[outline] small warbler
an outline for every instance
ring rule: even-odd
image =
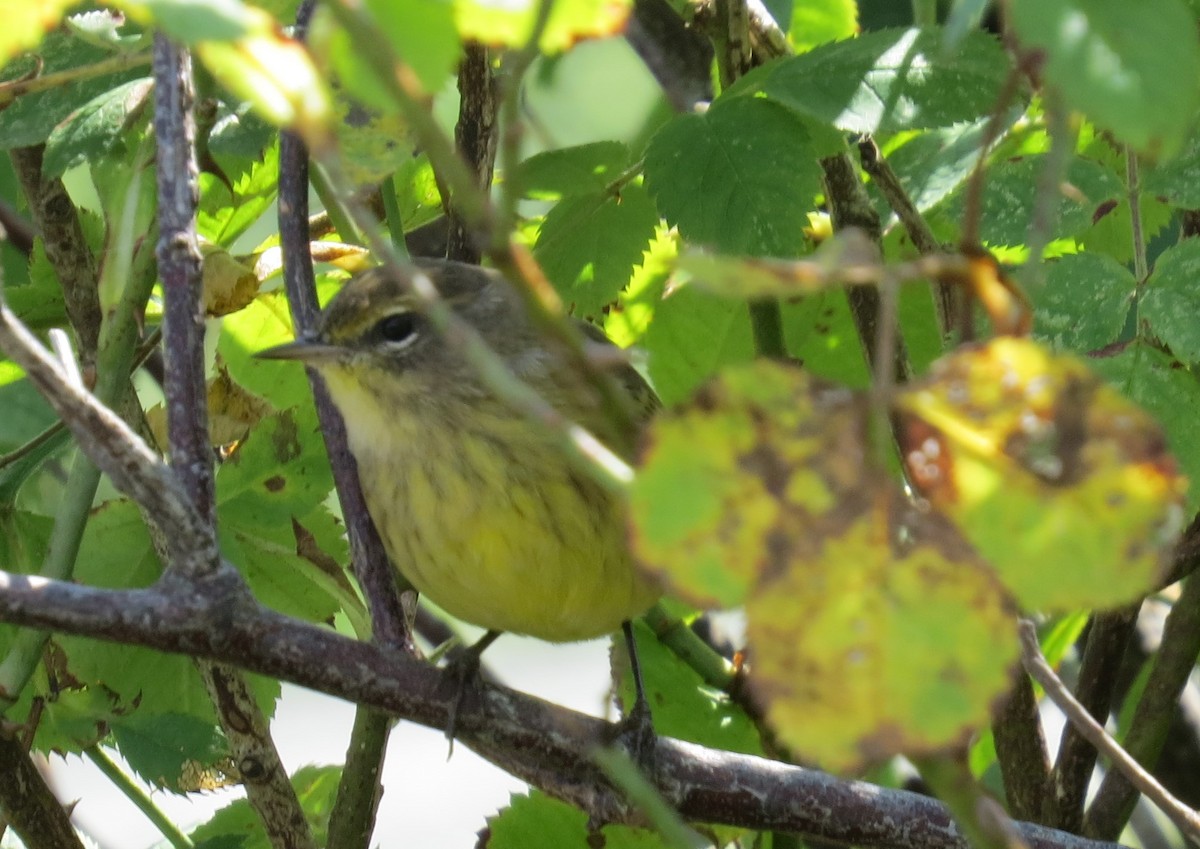
[[[328,304],[313,336],[259,353],[262,357],[301,360],[320,371],[345,422],[369,511],[395,566],[422,593],[458,619],[495,631],[508,631],[561,642],[607,635],[654,604],[660,589],[634,568],[626,543],[623,502],[570,462],[548,432],[495,397],[460,352],[440,337],[400,280],[381,267],[355,276]],[[449,306],[480,333],[511,371],[562,413],[611,445],[618,443],[593,387],[542,342],[511,285],[495,272],[455,262],[418,259],[416,268],[430,277]],[[648,415],[656,404],[652,391],[630,366],[623,366],[619,383]]]

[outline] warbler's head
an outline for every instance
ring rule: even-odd
[[[428,320],[417,308],[417,301],[400,278],[381,266],[356,275],[328,302],[312,335],[258,353],[259,358],[300,360],[317,368],[335,383],[340,378],[377,381],[381,372],[391,376],[390,387],[394,392],[409,384],[416,392],[435,384],[475,385],[474,374],[454,347],[445,344]],[[532,336],[527,319],[509,285],[498,274],[475,266],[443,260],[414,259],[415,268],[429,277],[448,306],[483,335],[490,345],[518,371],[521,365],[510,361],[531,347]]]

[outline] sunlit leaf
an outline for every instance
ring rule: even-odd
[[[1119,605],[1150,591],[1160,573],[1163,557],[1180,529],[1186,484],[1167,449],[1164,433],[1149,415],[1125,399],[1074,358],[1052,355],[1028,340],[1001,337],[986,345],[964,348],[936,363],[928,378],[897,397],[902,423],[901,446],[913,481],[933,503],[953,518],[1025,608],[1056,610]]]
[[[815,385],[802,370],[761,360],[748,366],[726,369],[687,405],[656,416],[649,428],[638,476],[631,494],[634,552],[645,567],[664,577],[677,595],[699,606],[738,606],[762,575],[777,573],[805,554],[812,534],[837,511],[845,509],[843,500],[858,487],[864,468],[865,416],[846,391]]]
[[[454,0],[455,16],[460,33],[464,39],[472,39],[488,45],[512,47],[524,47],[529,40],[540,4],[539,0]],[[613,35],[622,31],[632,5],[631,0],[560,0],[552,5],[549,19],[539,42],[541,50],[548,53],[561,52],[581,40]]]
[[[813,540],[811,554],[760,585],[746,602],[749,640],[755,651],[753,686],[767,706],[767,718],[782,740],[801,757],[836,770],[854,770],[899,754],[929,753],[963,744],[972,732],[988,723],[991,705],[1008,689],[1010,668],[1017,658],[1013,612],[1001,587],[949,524],[935,517],[903,516],[870,508],[838,528],[827,528]]]

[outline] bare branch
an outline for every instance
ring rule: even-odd
[[[1186,579],[1181,593],[1167,618],[1161,644],[1125,737],[1125,745],[1129,753],[1138,762],[1152,768],[1161,753],[1179,697],[1195,665],[1200,648],[1200,581],[1194,573]],[[1088,833],[1120,832],[1133,809],[1139,788],[1129,777],[1112,770],[1107,775],[1088,810],[1084,827]]]
[[[1194,841],[1200,840],[1200,814],[1180,802],[1165,789],[1156,779],[1142,768],[1105,730],[1071,694],[1041,653],[1035,626],[1029,620],[1023,620],[1019,626],[1023,664],[1030,675],[1043,686],[1048,697],[1066,714],[1069,721],[1075,724],[1094,746],[1113,761],[1114,768],[1118,770],[1141,792],[1165,813],[1188,838]]]
[[[345,638],[333,632],[274,613],[256,603],[232,567],[196,582],[167,581],[144,590],[112,591],[0,572],[0,620],[208,657],[374,707],[430,727],[443,728],[450,712],[450,691],[439,671],[398,651]],[[899,849],[968,849],[943,804],[928,797],[840,779],[812,770],[660,737],[654,757],[654,781],[660,793],[688,819],[751,828],[790,831],[841,843]],[[559,797],[577,803],[601,821],[632,822],[636,815],[604,782],[589,756],[593,747],[611,739],[613,725],[493,684],[470,687],[456,719],[457,739],[501,767]],[[1024,823],[1020,833],[1033,849],[1111,849],[1115,846]]]
[[[0,835],[3,836],[4,824],[10,825],[28,849],[83,849],[83,844],[71,824],[69,816],[52,792],[24,746],[10,734],[0,731],[0,764],[5,764],[0,773]]]

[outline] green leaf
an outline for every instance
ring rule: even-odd
[[[1037,199],[1038,178],[1044,166],[1045,156],[1037,155],[1002,163],[989,170],[984,192],[980,225],[981,236],[986,243],[993,246],[1024,245]],[[1110,170],[1092,160],[1076,157],[1068,166],[1063,190],[1058,193],[1054,218],[1056,225],[1049,235],[1052,239],[1082,234],[1093,221],[1123,195],[1124,189],[1120,179]],[[947,202],[948,214],[956,220],[961,220],[963,213],[963,197],[960,191]]]
[[[308,535],[299,521],[314,511],[332,489],[332,475],[311,407],[302,414],[292,409],[262,420],[217,472],[218,530],[222,552],[242,571],[257,599],[286,614],[317,621],[327,620],[340,608],[329,588],[331,577],[324,569],[336,570],[336,562],[329,567],[329,557],[305,556],[303,545]]]
[[[1046,263],[1045,281],[1041,287],[1032,293],[1034,305],[1034,335],[1059,350],[1087,353],[1114,342],[1124,325],[1137,283],[1128,269],[1104,254],[1080,253],[1066,255]]]
[[[534,249],[534,255],[553,284],[574,314],[583,317],[595,317],[613,301],[628,282],[631,274],[654,235],[659,219],[654,205],[642,185],[626,185],[617,195],[603,192],[566,197],[550,210],[542,223]]]
[[[508,806],[488,820],[486,848],[491,849],[563,849],[601,845],[606,849],[665,849],[665,844],[658,834],[650,830],[617,825],[605,825],[596,832],[590,827],[587,815],[578,808],[534,790],[527,795],[512,795]]]
[[[273,845],[262,829],[261,822],[248,801],[242,798],[221,809],[207,822],[193,830],[189,835],[197,849],[234,849],[273,849]],[[329,813],[335,799],[342,768],[333,766],[305,766],[297,771],[290,777],[306,819],[312,830],[316,845],[326,846]]]
[[[1011,65],[998,40],[980,31],[970,34],[955,55],[943,57],[940,31],[889,29],[826,45],[767,67],[755,87],[769,98],[803,114],[846,131],[873,133],[948,126],[976,119],[991,108]]]
[[[129,717],[122,717],[112,723],[113,738],[128,764],[142,779],[156,787],[179,793],[193,789],[193,779],[197,771],[208,771],[226,761],[230,755],[225,738],[216,725],[193,716],[177,714],[147,715],[140,711]]]
[[[1089,365],[1126,396],[1152,414],[1164,429],[1170,451],[1192,483],[1187,496],[1187,509],[1190,516],[1200,508],[1200,488],[1195,482],[1200,481],[1200,428],[1196,428],[1196,412],[1200,407],[1200,382],[1194,372],[1168,355],[1150,345],[1134,342],[1106,355],[1089,359]]]
[[[603,141],[588,144],[542,152],[530,157],[520,164],[519,184],[526,196],[541,199],[556,199],[566,196],[602,192],[629,166],[629,151],[624,143],[613,141]]]
[[[257,359],[253,354],[266,348],[292,341],[294,337],[286,297],[281,290],[260,295],[244,309],[223,317],[217,351],[235,382],[256,395],[266,398],[279,410],[302,404],[311,404],[311,392],[303,369],[293,365]]]
[[[1189,209],[1200,208],[1200,133],[1189,137],[1182,150],[1173,158],[1157,162],[1142,162],[1144,195],[1161,196],[1176,206]]]
[[[203,173],[199,178],[201,191],[197,222],[199,234],[215,245],[228,248],[273,205],[278,191],[279,146],[275,143],[269,146],[247,170],[233,181],[233,194],[231,198],[228,186],[213,174]]]
[[[120,145],[128,127],[148,106],[154,83],[150,78],[140,78],[123,84],[96,97],[74,112],[54,129],[47,140],[42,174],[47,178],[60,176],[69,168],[112,151]]]
[[[488,45],[523,48],[529,40],[540,4],[537,0],[455,0],[455,15],[459,31],[464,40],[474,40]],[[631,0],[560,0],[553,4],[547,24],[538,44],[543,53],[559,53],[581,40],[614,35],[622,31],[632,4]]]
[[[656,305],[654,317],[641,343],[649,355],[649,372],[655,388],[664,404],[669,406],[688,396],[692,390],[722,366],[753,359],[754,349],[748,310],[744,303],[701,292],[687,286]]]
[[[1173,245],[1159,255],[1139,305],[1139,318],[1148,322],[1153,333],[1169,346],[1178,359],[1189,364],[1200,362],[1200,327],[1197,327],[1196,316],[1200,309],[1200,239],[1189,238]]]
[[[980,146],[990,118],[917,134],[898,148],[887,154],[887,161],[915,206],[921,213],[929,210],[963,184],[978,162]],[[877,205],[884,219],[891,218],[894,214],[881,197]],[[869,184],[870,190],[875,191],[873,184]]]
[[[366,5],[378,24],[380,35],[390,44],[396,55],[414,71],[426,91],[432,94],[440,91],[459,59],[462,48],[455,22],[453,4],[447,0],[367,0]]]
[[[865,388],[870,381],[870,373],[845,292],[839,290],[806,297],[782,306],[784,330],[788,353],[796,358],[814,375],[852,387]]]
[[[858,8],[856,0],[795,0],[792,4],[791,20],[787,30],[789,41],[797,52],[802,52],[824,43],[851,37],[856,34],[858,27]]]
[[[0,149],[31,146],[46,141],[53,129],[73,111],[120,84],[144,75],[144,69],[135,67],[124,71],[65,84],[45,91],[20,97],[0,111]],[[11,62],[0,71],[0,78],[6,81],[16,79],[37,70],[43,75],[83,67],[111,57],[112,53],[61,32],[48,34],[34,55]]]
[[[790,257],[799,254],[812,198],[820,189],[820,170],[802,122],[784,108],[760,98],[734,97],[717,100],[704,115],[681,115],[660,129],[650,144],[645,156],[645,181],[663,216],[691,242],[710,246],[725,253]]]
[[[946,521],[935,514],[920,518],[901,510],[868,509],[832,528],[826,525],[792,532],[813,534],[816,550],[765,580],[746,604],[749,642],[755,646],[756,690],[767,704],[767,717],[783,741],[799,756],[837,770],[859,770],[863,765],[883,762],[900,753],[916,754],[953,750],[989,721],[992,703],[1010,689],[1010,670],[1019,655],[1013,632],[1013,610],[995,578]]]
[[[248,163],[258,162],[277,135],[277,130],[253,112],[248,103],[238,102],[231,104],[222,103],[218,116],[209,133],[207,141],[208,151],[216,156]]]
[[[654,728],[658,735],[685,740],[720,750],[763,756],[763,747],[756,724],[728,694],[707,685],[696,671],[659,640],[649,625],[639,618],[633,622],[639,662],[642,670],[647,699],[652,708]],[[618,671],[621,701],[627,715],[633,703],[635,688],[629,670],[628,652],[622,635],[613,637],[611,649],[614,668]]]
[[[1184,143],[1200,98],[1200,42],[1194,17],[1179,0],[1144,0],[1135,4],[1119,0],[1014,0],[1010,12],[1010,22],[1023,47],[1045,52],[1044,77],[1060,89],[1070,105],[1142,152],[1158,156],[1171,156]]]

